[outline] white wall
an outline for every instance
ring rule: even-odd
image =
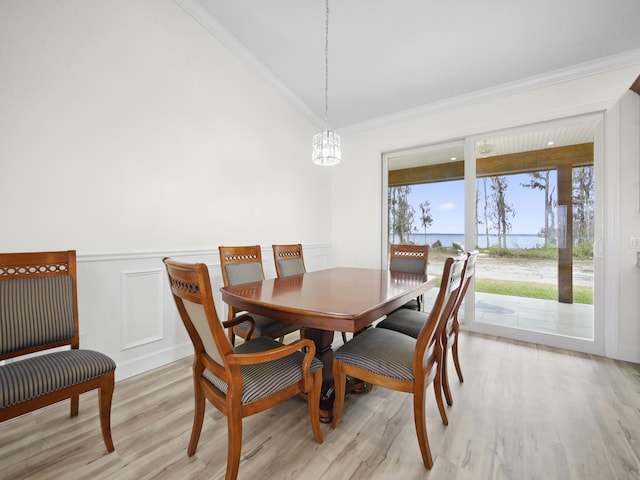
[[[382,241],[381,231],[382,221],[382,153],[424,145],[445,142],[496,130],[615,108],[619,99],[623,96],[640,72],[640,64],[616,70],[467,106],[443,111],[394,125],[363,132],[343,135],[343,162],[335,168],[333,216],[333,232],[334,260],[335,264],[368,267],[379,267],[381,263]],[[640,362],[640,337],[638,333],[638,295],[634,294],[632,299],[620,298],[620,318],[605,318],[605,322],[613,323],[618,331],[629,333],[624,349],[618,342],[607,342],[606,355]],[[626,165],[634,164],[630,178],[623,186],[626,194],[638,201],[638,155],[629,151],[625,160],[607,150],[610,155],[605,161],[615,166],[622,161]],[[632,229],[640,236],[640,219],[636,208]],[[625,243],[619,231],[608,232],[616,242]],[[629,265],[627,257],[619,264]],[[627,210],[620,209],[621,215],[628,215]],[[606,194],[617,195],[615,188]],[[621,275],[629,269],[620,270]]]
[[[165,254],[210,265],[216,292],[220,281],[215,248],[222,244],[262,244],[267,276],[273,276],[267,249],[273,243],[303,242],[309,270],[337,265],[379,267],[381,247],[381,153],[386,151],[438,142],[498,129],[609,108],[621,97],[640,70],[632,67],[439,113],[371,131],[343,135],[343,163],[331,169],[317,167],[308,159],[314,126],[171,0],[32,0],[3,0],[0,4],[0,219],[0,252],[76,248],[79,260],[82,345],[103,350],[117,359],[119,379],[190,353],[190,348],[167,292],[160,260]],[[636,355],[640,349],[637,323],[637,278],[626,254],[620,256],[620,283],[626,285],[615,321],[619,337],[609,355]],[[638,211],[621,207],[618,212],[630,229],[615,234],[623,248],[627,235],[640,231]],[[621,158],[606,159],[635,169],[631,137],[620,138]],[[638,198],[637,171],[624,179],[624,197]],[[628,116],[626,106],[619,107],[623,123]]]
[[[619,189],[615,194],[619,198],[613,200],[619,202],[619,220],[620,236],[617,244],[618,254],[618,288],[617,297],[619,301],[619,326],[611,332],[609,349],[620,352],[619,357],[640,363],[640,269],[636,265],[638,250],[630,248],[630,237],[640,235],[640,96],[628,90],[611,112],[612,122],[619,125],[618,134],[614,140],[619,142],[617,146],[620,160],[617,175]]]
[[[73,249],[78,251],[81,346],[103,350],[117,361],[119,379],[192,352],[167,291],[161,260],[167,254],[194,261],[206,261],[218,275],[217,245],[262,244],[268,262],[271,243],[304,243],[307,263],[315,261],[308,250],[319,250],[317,261],[330,267],[331,209],[324,201],[331,197],[331,171],[311,163],[311,139],[316,127],[171,0],[33,0],[2,0],[0,8],[0,252]]]
[[[222,244],[289,242],[326,242],[330,240],[330,209],[316,200],[331,197],[331,171],[311,164],[310,144],[315,127],[171,0],[98,0],[34,1],[6,0],[0,3],[0,133],[1,219],[4,226],[0,241],[0,251],[76,248],[80,252],[120,252],[212,247]]]

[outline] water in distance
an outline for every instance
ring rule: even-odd
[[[412,243],[418,245],[433,245],[439,241],[442,247],[453,247],[453,242],[464,246],[464,234],[442,233],[413,233],[408,236],[408,243]],[[542,247],[544,244],[544,238],[536,234],[507,234],[507,248],[514,249],[529,249]],[[478,248],[487,248],[487,239],[485,235],[478,235]],[[488,246],[498,246],[498,237],[495,235],[488,235],[489,242]],[[390,243],[398,243],[399,239],[396,235],[394,239],[390,237]]]

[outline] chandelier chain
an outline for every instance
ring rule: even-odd
[[[326,13],[325,36],[325,118],[324,116],[326,130],[328,130],[328,99],[329,77],[329,12],[330,14],[329,5],[329,0],[326,0]]]
[[[326,0],[325,17],[325,97],[325,110],[324,115],[325,129],[314,134],[312,141],[312,159],[315,164],[327,166],[339,163],[341,159],[340,140],[339,134],[335,131],[329,130],[328,121],[328,115],[329,67],[329,17],[330,13],[329,4],[329,0]]]

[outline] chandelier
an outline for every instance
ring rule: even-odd
[[[329,72],[328,66],[329,62],[329,0],[326,0],[325,46],[325,115],[324,117],[325,129],[317,133],[313,136],[312,147],[312,156],[314,164],[323,165],[335,165],[341,161],[340,137],[338,133],[328,128],[328,94]]]

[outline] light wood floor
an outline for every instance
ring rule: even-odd
[[[423,468],[414,431],[411,396],[375,387],[371,393],[348,396],[342,419],[337,431],[323,424],[324,444],[316,445],[310,429],[305,402],[296,398],[274,409],[245,419],[240,479],[464,479],[640,479],[640,366],[586,355],[463,332],[461,340],[464,384],[452,378],[454,405],[448,409],[449,427],[442,426],[431,391],[428,398],[428,429],[435,465],[430,472]],[[197,455],[188,459],[186,451],[192,420],[190,358],[116,384],[112,414],[112,430],[116,451],[107,455],[99,430],[96,393],[82,395],[80,416],[68,419],[68,402],[0,424],[0,479],[224,479],[226,448],[226,419],[209,405]]]

